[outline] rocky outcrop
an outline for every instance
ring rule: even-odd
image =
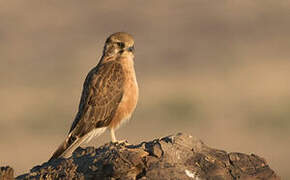
[[[46,162],[40,166],[33,167],[28,174],[19,175],[16,179],[121,179],[183,179],[193,179],[197,180],[210,179],[216,180],[241,179],[280,179],[275,173],[267,164],[265,160],[258,156],[253,154],[249,155],[235,152],[227,153],[226,151],[214,149],[207,146],[201,141],[189,135],[177,134],[147,142],[143,142],[137,145],[132,145],[124,143],[115,144],[111,143],[106,144],[98,148],[91,147],[83,148],[77,148],[69,159],[57,159],[50,162]],[[6,178],[1,173],[3,172],[1,167],[0,179]]]

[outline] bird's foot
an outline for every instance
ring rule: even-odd
[[[130,145],[127,140],[117,140],[112,142],[114,144],[126,145]]]

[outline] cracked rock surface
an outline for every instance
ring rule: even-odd
[[[123,143],[119,144],[109,143],[97,148],[92,147],[82,148],[77,148],[69,159],[57,159],[32,168],[29,173],[18,176],[16,179],[106,179],[110,180],[151,179],[153,180],[158,179],[163,180],[172,179],[193,179],[197,180],[210,179],[216,180],[239,179],[280,179],[272,169],[267,164],[265,160],[254,154],[249,155],[241,153],[227,153],[226,151],[214,149],[207,146],[201,141],[189,135],[179,134],[173,135],[147,142],[143,142],[137,145],[130,145]],[[0,180],[1,180],[1,173],[0,171]]]

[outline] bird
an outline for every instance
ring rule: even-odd
[[[129,120],[136,107],[139,94],[134,65],[134,54],[135,50],[134,45],[134,40],[133,36],[125,32],[116,32],[106,39],[101,58],[95,67],[90,70],[85,79],[77,113],[67,136],[51,157],[49,161],[62,157],[66,158],[80,145],[85,142],[89,142],[93,137],[98,136],[107,130],[110,130],[111,139],[114,143],[118,142],[115,135],[115,130],[123,123]]]

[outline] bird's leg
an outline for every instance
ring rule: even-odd
[[[113,143],[117,142],[115,135],[115,132],[113,128],[111,128],[110,131],[111,135],[111,139]]]
[[[123,144],[128,144],[127,140],[124,140],[118,141],[115,136],[115,131],[112,127],[110,130],[111,135],[111,139],[113,143],[121,144],[125,143]]]

